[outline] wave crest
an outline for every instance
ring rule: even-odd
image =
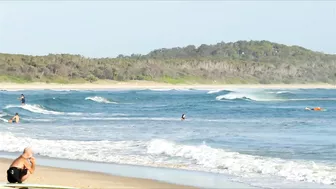
[[[247,94],[235,92],[232,92],[224,95],[220,95],[216,97],[216,100],[252,100],[257,101],[262,100],[251,94]]]
[[[110,103],[114,104],[118,104],[115,102],[109,101],[109,100],[103,97],[98,96],[94,96],[92,97],[86,97],[85,100],[89,100],[100,103],[103,103],[112,104]]]
[[[220,89],[217,89],[219,90],[211,90],[207,92],[207,94],[211,94],[218,93],[224,90]]]
[[[59,115],[81,115],[81,113],[77,113],[75,112],[69,113],[61,112],[50,110],[45,109],[44,107],[36,104],[27,104],[23,105],[8,105],[4,108],[6,109],[15,108],[21,108],[31,112],[42,114],[46,114]]]

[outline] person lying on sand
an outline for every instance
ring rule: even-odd
[[[19,115],[18,114],[17,112],[14,117],[7,121],[10,123],[19,123],[20,119]]]
[[[27,179],[30,175],[30,174],[34,174],[36,162],[35,164],[35,159],[33,156],[33,152],[31,148],[25,148],[22,155],[21,155],[16,159],[14,160],[7,171],[7,179],[9,183],[21,183]]]
[[[312,108],[306,107],[305,110],[319,111],[322,111],[323,109],[319,107],[316,107]]]

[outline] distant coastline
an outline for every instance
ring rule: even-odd
[[[206,90],[215,89],[232,89],[239,88],[262,89],[315,89],[319,88],[326,89],[336,89],[336,85],[326,84],[170,84],[162,83],[147,81],[131,81],[129,82],[109,82],[93,83],[71,84],[45,83],[27,83],[23,84],[13,83],[0,83],[0,90],[42,90],[46,89],[55,90],[97,90],[120,89],[177,89],[202,89]]]
[[[129,56],[121,55],[114,58],[91,58],[80,55],[62,54],[51,54],[43,56],[36,56],[0,53],[0,82],[27,83],[38,82],[70,84],[75,83],[96,83],[103,80],[114,82],[125,82],[137,80],[173,84],[192,84],[196,83],[203,84],[272,84],[283,83],[287,84],[304,83],[336,83],[336,55],[326,54],[314,51],[297,46],[288,46],[267,41],[239,41],[227,43],[223,42],[211,45],[202,45],[198,47],[191,45],[184,47],[177,47],[169,49],[156,49],[145,55],[137,54],[133,54]]]

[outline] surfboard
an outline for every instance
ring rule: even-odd
[[[78,189],[74,187],[64,186],[50,185],[34,184],[28,184],[24,183],[20,184],[13,184],[7,183],[9,184],[2,184],[1,183],[0,188],[4,187],[3,188],[33,188],[42,189],[40,188],[51,189]]]

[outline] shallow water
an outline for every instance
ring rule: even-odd
[[[0,91],[0,106],[2,110],[0,124],[0,150],[7,152],[21,151],[23,146],[31,145],[40,155],[58,158],[72,159],[173,168],[211,172],[231,175],[234,180],[256,186],[267,187],[291,186],[315,184],[332,185],[336,183],[336,138],[335,118],[336,90],[311,90],[255,90],[247,89],[214,91],[196,90],[122,90],[100,91]],[[20,113],[22,120],[20,124],[9,124],[4,121],[16,112]],[[303,110],[307,107],[321,106],[327,111],[319,112]],[[27,105],[21,106],[17,99],[21,93],[25,93]],[[184,122],[179,119],[183,112],[188,117]]]

